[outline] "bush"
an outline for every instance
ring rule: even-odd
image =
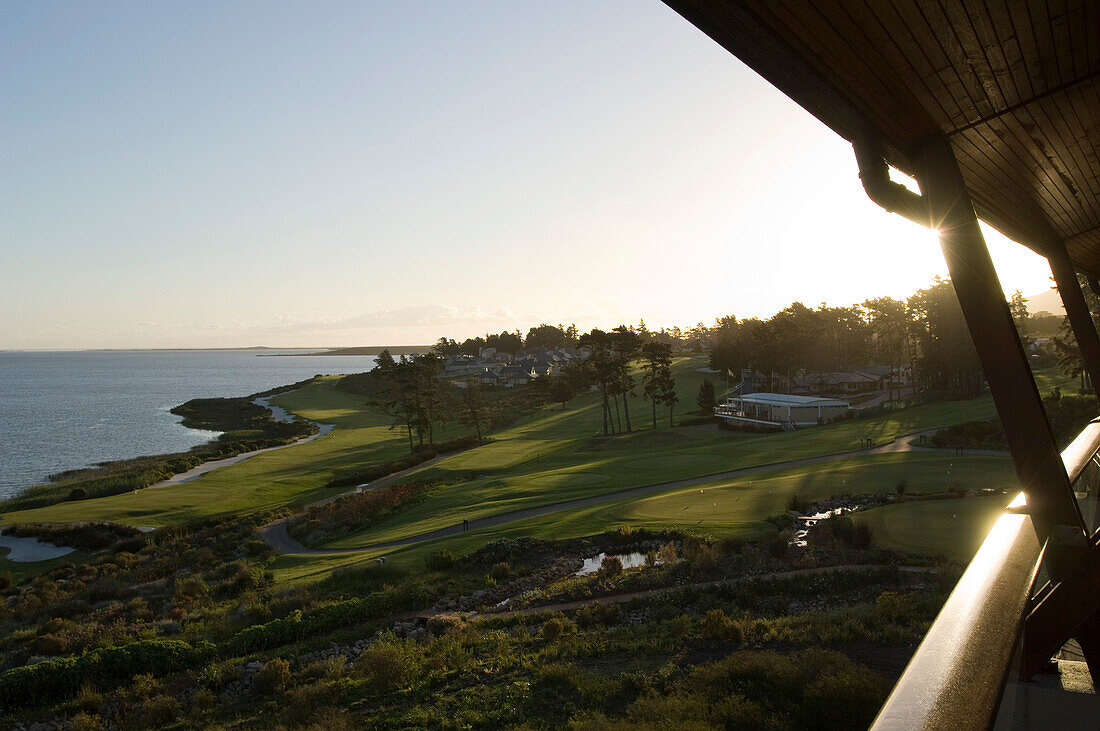
[[[728,617],[723,610],[715,608],[707,612],[700,624],[700,629],[704,637],[740,644],[744,639],[744,631],[740,623]]]
[[[541,630],[541,634],[544,640],[548,642],[553,642],[561,636],[564,626],[561,620],[555,617],[550,619],[545,622]]]
[[[19,707],[39,702],[54,701],[68,696],[87,682],[92,682],[101,687],[126,681],[135,676],[144,673],[163,675],[186,669],[206,660],[214,649],[213,643],[203,642],[193,645],[181,640],[155,639],[140,641],[124,645],[99,648],[77,658],[73,656],[61,657],[27,666],[13,668],[0,673],[0,706]]]
[[[105,722],[98,717],[84,712],[79,712],[70,719],[66,728],[72,731],[105,731],[107,727]]]
[[[291,675],[288,662],[280,658],[274,658],[263,665],[256,675],[255,686],[258,691],[266,695],[270,695],[284,689],[290,683]]]
[[[464,622],[462,618],[455,614],[446,613],[432,616],[427,621],[427,628],[430,633],[437,636],[445,635],[458,630],[463,626]]]
[[[615,577],[619,575],[623,572],[623,567],[621,559],[617,556],[605,556],[602,561],[599,572],[602,576],[609,577]]]
[[[152,728],[160,728],[166,726],[176,720],[180,712],[180,704],[176,699],[168,695],[160,694],[146,700],[139,707],[136,716],[136,720],[143,725]]]
[[[367,687],[378,694],[384,694],[406,687],[416,671],[417,665],[407,646],[391,640],[390,642],[380,642],[364,650],[355,661],[356,668],[363,674]]]
[[[445,571],[453,568],[457,561],[457,557],[451,552],[447,550],[440,550],[425,555],[425,564],[427,569],[431,571]]]
[[[493,565],[489,573],[491,577],[498,581],[506,579],[510,576],[511,572],[510,564],[506,562],[500,562]]]

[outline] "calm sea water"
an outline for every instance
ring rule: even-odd
[[[169,409],[192,398],[242,396],[321,374],[329,375],[361,372],[374,367],[373,356],[316,356],[270,357],[277,354],[306,351],[236,351],[122,351],[100,352],[0,352],[0,497],[44,480],[51,473],[88,466],[102,461],[184,450],[209,440],[217,434],[184,428]]]

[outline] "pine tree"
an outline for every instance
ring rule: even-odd
[[[713,382],[708,379],[704,379],[700,386],[697,402],[703,412],[712,412],[716,404],[716,394]]]

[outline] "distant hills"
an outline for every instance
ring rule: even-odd
[[[336,348],[323,351],[295,354],[299,355],[352,356],[377,355],[387,349],[392,355],[407,355],[415,353],[424,353],[431,349],[432,345],[405,345],[403,346],[371,346]]]
[[[1042,311],[1046,311],[1059,316],[1064,316],[1065,312],[1060,296],[1057,290],[1053,289],[1049,289],[1045,291],[1031,296],[1026,296],[1028,309],[1031,314],[1035,314]]]

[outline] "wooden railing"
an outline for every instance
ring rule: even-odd
[[[1020,492],[1001,515],[940,612],[875,721],[874,729],[982,729],[990,727],[995,719],[1029,606],[1043,549],[1027,511],[1025,494]],[[1061,455],[1071,482],[1075,482],[1100,449],[1100,422],[1092,422]]]

